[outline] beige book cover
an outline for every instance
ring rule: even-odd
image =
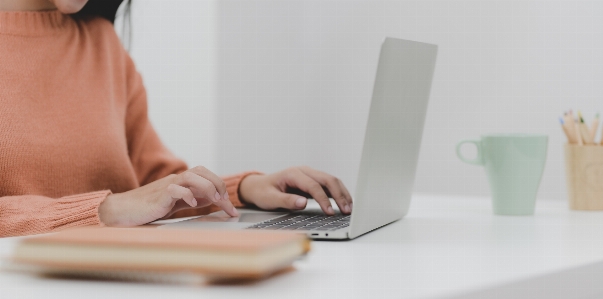
[[[13,262],[38,267],[44,272],[65,274],[74,273],[114,272],[124,271],[196,273],[219,278],[261,278],[291,266],[294,260],[308,252],[310,248],[310,240],[303,234],[288,232],[242,230],[235,231],[223,230],[172,229],[145,228],[79,228],[31,238],[25,239],[14,249]]]

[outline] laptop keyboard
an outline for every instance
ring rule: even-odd
[[[329,231],[337,230],[343,228],[348,227],[350,222],[350,215],[336,215],[330,216],[322,214],[293,213],[270,220],[258,223],[246,228],[249,229],[272,230],[306,230]]]

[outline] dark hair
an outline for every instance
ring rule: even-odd
[[[115,20],[116,14],[119,7],[124,0],[89,0],[81,10],[72,16],[79,18],[100,17],[104,18],[108,20],[113,23]],[[126,0],[127,1],[126,5],[129,6],[131,1]]]
[[[124,6],[122,10],[123,16],[122,41],[127,48],[130,48],[131,34],[131,17],[130,19],[131,0],[89,0],[80,11],[72,15],[71,17],[83,19],[95,17],[101,17],[106,19],[113,23],[115,22],[116,16],[119,8],[124,2]]]

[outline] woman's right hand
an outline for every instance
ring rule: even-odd
[[[99,217],[101,222],[108,226],[118,226],[127,227],[145,224],[159,219],[168,217],[179,210],[204,207],[213,204],[217,205],[229,215],[235,217],[239,215],[229,199],[225,184],[222,179],[204,167],[198,166],[177,175],[173,174],[146,185],[127,192],[109,195],[99,206]]]

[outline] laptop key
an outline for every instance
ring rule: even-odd
[[[265,223],[273,223],[280,222],[291,219],[292,218],[296,217],[296,215],[290,214],[266,221]]]
[[[273,225],[265,228],[268,229],[279,229],[285,226],[279,225]]]
[[[300,223],[305,224],[313,223],[316,221],[308,220],[304,220],[296,223]]]

